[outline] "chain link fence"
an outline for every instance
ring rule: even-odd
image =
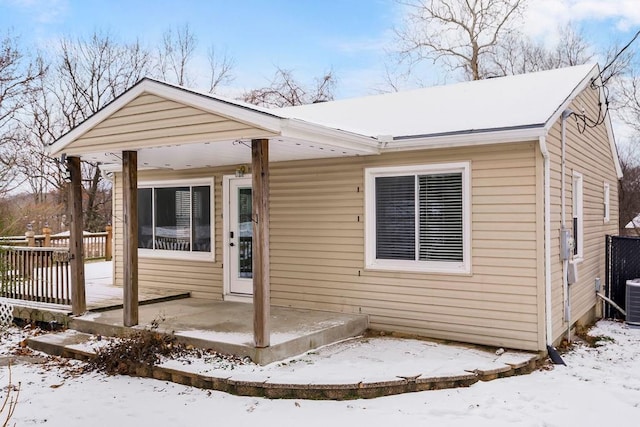
[[[633,279],[640,278],[640,237],[611,236],[606,236],[606,250],[605,295],[621,307],[625,309],[626,297],[626,282]],[[605,304],[605,318],[622,319],[622,314],[608,304]]]

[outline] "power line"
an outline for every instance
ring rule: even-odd
[[[578,129],[581,134],[585,132],[587,128],[595,128],[604,122],[609,112],[609,90],[606,84],[613,74],[605,79],[601,78],[604,74],[619,58],[636,40],[640,35],[640,30],[638,30],[630,41],[614,55],[607,65],[605,65],[596,77],[591,80],[591,88],[601,91],[601,99],[604,98],[604,112],[602,100],[598,104],[598,117],[594,120],[589,117],[584,113],[574,115]],[[598,79],[600,79],[600,83],[596,83]]]
[[[605,71],[613,65],[613,64],[627,48],[629,48],[633,43],[640,35],[640,30],[638,30],[634,36],[613,58],[607,65],[603,67],[598,76],[599,77],[601,78]],[[602,85],[606,84],[610,77],[602,81]]]

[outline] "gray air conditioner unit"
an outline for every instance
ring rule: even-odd
[[[626,323],[630,325],[640,326],[640,279],[634,279],[632,280],[627,280],[626,285]]]

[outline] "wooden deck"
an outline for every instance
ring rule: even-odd
[[[87,311],[102,311],[123,308],[123,288],[113,284],[113,275],[112,262],[90,262],[85,265]],[[22,319],[48,322],[55,321],[66,325],[66,317],[71,313],[71,306],[67,304],[55,304],[13,299],[9,299],[14,306],[14,316]],[[144,288],[139,291],[139,304],[143,305],[158,302],[189,297],[189,293],[162,289]],[[50,313],[56,313],[55,317]]]

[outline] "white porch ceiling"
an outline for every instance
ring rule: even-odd
[[[138,169],[167,169],[176,170],[223,166],[250,163],[251,159],[251,140],[235,140],[181,144],[138,149]],[[270,139],[269,148],[269,158],[270,162],[311,159],[347,157],[370,154],[354,148],[348,148],[297,139],[278,136]],[[120,169],[122,162],[120,152],[96,152],[82,155],[83,160],[102,163],[105,169]]]

